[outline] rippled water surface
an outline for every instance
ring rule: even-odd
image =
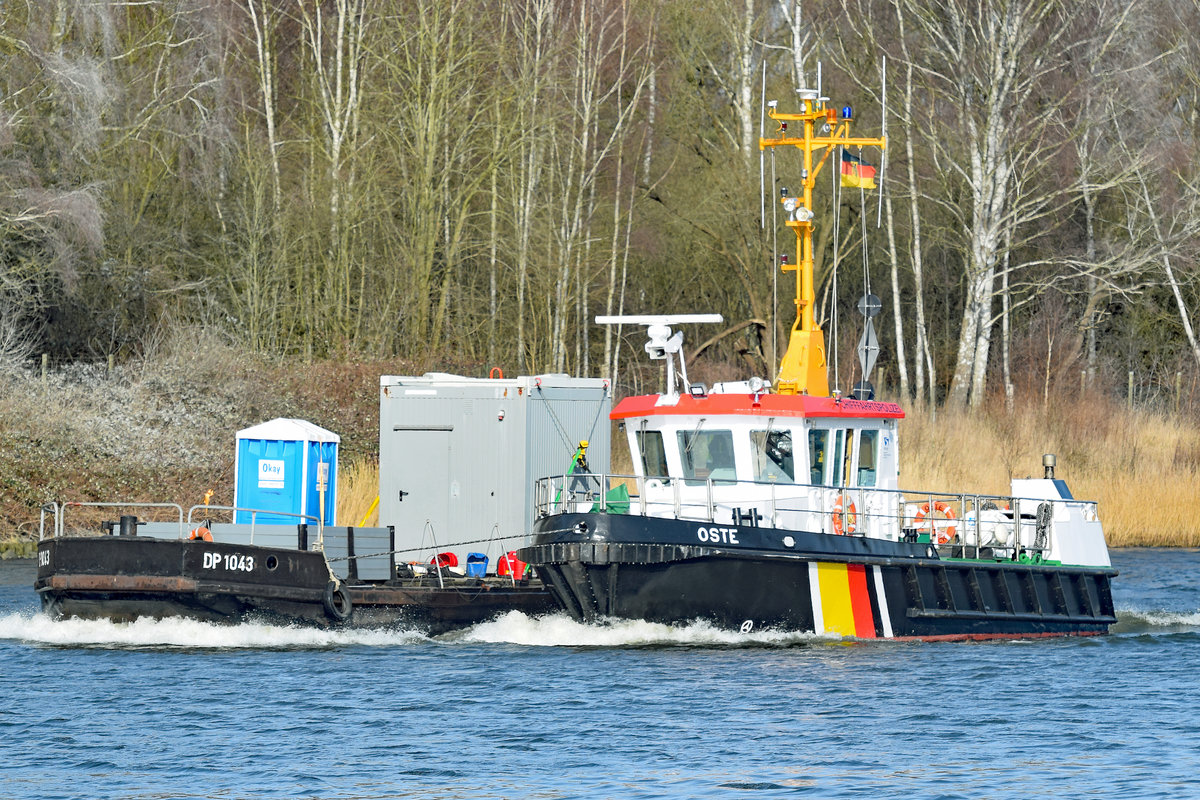
[[[721,633],[701,626],[677,628],[637,623],[584,627],[557,615],[533,620],[518,614],[450,636],[430,640],[416,631],[335,633],[251,625],[230,628],[184,621],[121,624],[47,620],[37,610],[31,565],[0,564],[0,798],[418,798],[867,797],[1022,798],[1034,796],[1200,797],[1200,551],[1115,550],[1117,625],[1108,637],[995,643],[847,643],[798,635]]]

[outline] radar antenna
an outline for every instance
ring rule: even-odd
[[[646,326],[648,339],[644,347],[651,360],[665,360],[667,364],[667,385],[665,395],[671,402],[679,399],[676,377],[675,359],[678,358],[678,370],[685,389],[689,386],[686,370],[686,363],[682,349],[683,331],[678,331],[673,334],[670,326],[691,323],[719,323],[724,321],[721,314],[682,314],[678,315],[643,315],[597,316],[594,321],[598,324],[633,324]]]

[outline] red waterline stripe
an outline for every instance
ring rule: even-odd
[[[899,636],[894,638],[898,641],[916,641],[939,642],[976,641],[1006,639],[1010,640],[1040,638],[1048,638],[1078,636],[1091,636],[1106,635],[1108,631],[1078,631],[1076,632],[1045,632],[1021,634],[956,634],[917,636]]]

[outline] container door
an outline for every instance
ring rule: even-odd
[[[324,514],[322,520],[325,525],[332,526],[337,525],[336,516],[336,488],[337,484],[336,443],[309,442],[305,458],[307,458],[304,513],[320,518],[322,509],[319,482],[323,462],[326,475],[323,510]]]
[[[406,429],[397,425],[397,429],[385,434],[393,438],[387,461],[392,468],[388,499],[395,511],[396,545],[398,552],[396,558],[398,562],[427,561],[434,549],[455,541],[455,536],[447,528],[450,495],[454,488],[451,484],[449,469],[452,428],[448,425],[443,429]],[[381,520],[381,524],[392,524],[393,519]]]

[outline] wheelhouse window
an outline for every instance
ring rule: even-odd
[[[845,446],[844,458],[842,460],[842,466],[837,481],[830,485],[844,486],[851,485],[853,473],[852,472],[854,461],[854,445],[855,441],[853,428],[838,432],[838,440],[839,446],[844,440]]]
[[[645,477],[668,477],[668,471],[665,448],[662,433],[658,431],[636,431],[637,441]]]
[[[792,439],[790,431],[782,430],[751,431],[750,436],[753,456],[754,480],[764,482],[786,482],[790,483],[794,481],[794,465]]]
[[[853,429],[824,430],[815,429],[809,431],[810,484],[838,487],[847,485],[853,460]]]
[[[809,445],[809,483],[815,485],[823,485],[825,481],[829,438],[829,430],[814,429],[809,431],[808,439]]]
[[[732,432],[728,430],[712,430],[710,431],[678,431],[678,438],[684,478],[691,484],[701,483],[707,480],[734,482],[736,478]]]
[[[857,485],[861,487],[875,487],[877,483],[877,468],[878,460],[877,451],[879,436],[879,430],[863,430],[860,434],[860,440],[858,456]]]

